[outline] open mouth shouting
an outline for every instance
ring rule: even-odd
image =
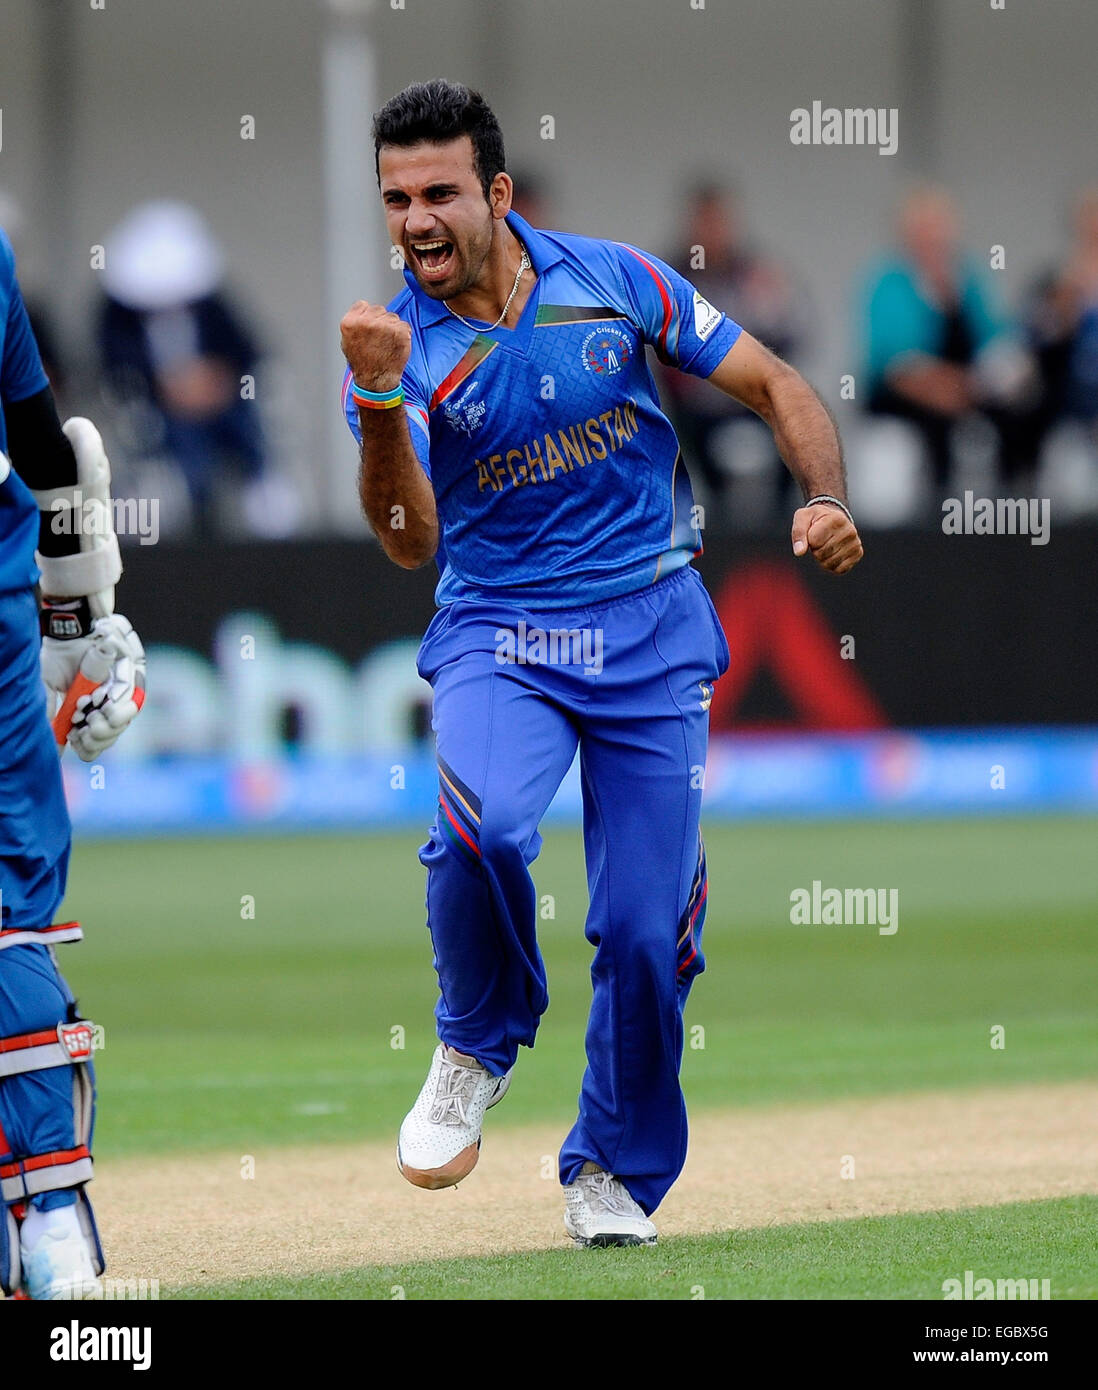
[[[430,282],[441,281],[447,276],[453,265],[455,248],[453,242],[445,239],[435,239],[410,243],[410,248],[424,280]]]

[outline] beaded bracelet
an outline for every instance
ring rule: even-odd
[[[846,504],[836,497],[829,495],[819,495],[810,499],[804,503],[805,508],[814,505],[824,503],[836,506],[843,512],[851,523],[854,524],[854,519],[849,509]]]

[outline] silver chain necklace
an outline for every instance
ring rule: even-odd
[[[450,313],[467,327],[476,332],[489,332],[499,327],[503,322],[517,294],[522,276],[525,270],[531,268],[531,262],[524,246],[513,288],[501,314],[494,324],[487,329],[478,329],[466,319],[451,308],[444,299],[443,303]]]

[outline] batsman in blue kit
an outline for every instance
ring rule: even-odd
[[[18,287],[10,242],[0,230],[0,843],[0,1287],[4,1295],[38,1300],[98,1297],[103,1258],[86,1186],[92,1176],[91,1147],[95,1101],[92,1062],[94,1031],[57,968],[54,946],[81,939],[78,923],[53,923],[65,891],[71,839],[50,705],[63,701],[59,733],[83,761],[93,761],[116,740],[138,711],[144,690],[144,651],[128,620],[112,610],[122,564],[110,504],[110,468],[98,433],[88,420],[59,421]]]
[[[401,91],[373,119],[378,182],[392,243],[404,254],[406,286],[385,309],[359,300],[342,319],[345,414],[361,449],[360,495],[365,514],[390,558],[406,569],[438,559],[437,611],[419,648],[419,673],[433,685],[439,785],[437,818],[420,853],[440,994],[436,1014],[439,1041],[424,1088],[400,1128],[397,1162],[406,1180],[427,1189],[455,1185],[476,1165],[484,1114],[508,1089],[519,1046],[532,1046],[548,999],[530,866],[540,850],[539,821],[579,750],[594,986],[577,1119],[559,1154],[567,1233],[582,1246],[649,1244],[657,1238],[651,1216],[683,1168],[688,1141],[680,1074],[685,998],[704,965],[701,939],[707,899],[706,859],[699,828],[710,698],[730,656],[717,616],[691,560],[701,550],[700,518],[673,429],[661,409],[644,353],[709,380],[767,421],[806,499],[792,520],[792,550],[842,574],[863,554],[844,496],[840,446],[830,416],[810,387],[662,261],[628,244],[535,229],[513,212],[500,127],[481,95],[441,79]]]

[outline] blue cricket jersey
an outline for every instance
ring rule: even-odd
[[[0,900],[0,927],[37,929],[49,926],[64,894],[71,836],[56,748],[47,718],[47,696],[40,672],[38,610],[34,589],[39,576],[35,560],[40,517],[32,493],[13,470],[0,483]],[[15,276],[13,251],[5,234],[0,229],[0,402],[16,402],[44,390],[48,385]],[[6,449],[6,427],[0,411],[0,449]]]
[[[6,234],[0,228],[0,398],[4,403],[22,400],[45,389],[48,385],[15,275],[14,254]],[[34,557],[38,539],[38,511],[31,492],[13,471],[0,486],[0,594],[31,588],[38,582],[38,572]],[[0,410],[0,451],[6,451],[6,427]]]
[[[688,563],[702,548],[691,488],[672,425],[663,412],[644,351],[646,343],[670,366],[707,378],[742,332],[664,261],[627,244],[535,229],[513,211],[507,225],[526,247],[537,278],[516,328],[478,331],[461,323],[443,303],[427,296],[406,267],[407,287],[386,306],[412,326],[412,348],[403,383],[413,445],[434,489],[441,529],[437,602],[507,600],[529,607],[570,607],[639,590]],[[343,385],[343,409],[355,439],[362,443],[347,370]]]

